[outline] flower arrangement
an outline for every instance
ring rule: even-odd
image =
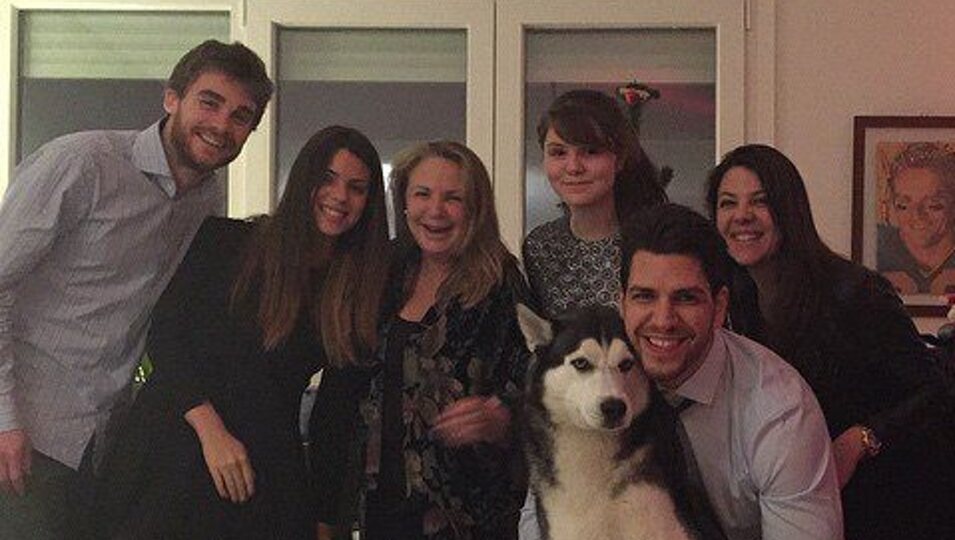
[[[636,80],[616,88],[616,96],[622,107],[633,131],[639,136],[640,132],[640,118],[643,105],[647,102],[661,97],[660,91]],[[658,172],[658,181],[665,190],[672,180],[674,172],[670,166],[662,166]]]
[[[655,89],[635,80],[627,84],[616,89],[616,93],[624,102],[629,107],[639,107],[645,102],[653,99],[657,99],[661,96],[659,90]]]
[[[644,103],[654,99],[658,99],[661,95],[658,90],[635,80],[625,85],[616,88],[616,95],[618,100],[622,105],[626,113],[632,127],[638,135],[640,131],[639,126],[642,107]]]

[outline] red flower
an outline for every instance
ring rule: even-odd
[[[619,90],[628,106],[629,105],[633,105],[637,103],[640,99],[639,94],[636,89],[629,87],[623,87]]]

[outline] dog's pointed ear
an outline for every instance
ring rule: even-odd
[[[551,323],[538,315],[524,304],[518,303],[516,307],[517,316],[520,328],[525,338],[529,350],[534,351],[539,347],[548,345],[553,338],[553,329]]]

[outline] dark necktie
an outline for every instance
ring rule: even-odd
[[[680,396],[670,396],[668,402],[673,410],[679,442],[683,455],[686,474],[686,492],[690,509],[695,519],[697,527],[702,539],[709,540],[722,540],[727,538],[723,531],[710,502],[692,447],[680,415],[688,408],[696,403],[694,400]]]

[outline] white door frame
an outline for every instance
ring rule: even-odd
[[[510,0],[497,5],[497,32],[496,141],[494,169],[497,207],[505,243],[515,253],[519,253],[524,231],[524,137],[525,35],[531,29],[629,29],[652,28],[713,28],[716,33],[717,60],[716,65],[716,157],[744,142],[745,122],[744,90],[745,70],[745,0],[714,0],[706,2],[691,0],[605,0],[598,4],[569,0]]]

